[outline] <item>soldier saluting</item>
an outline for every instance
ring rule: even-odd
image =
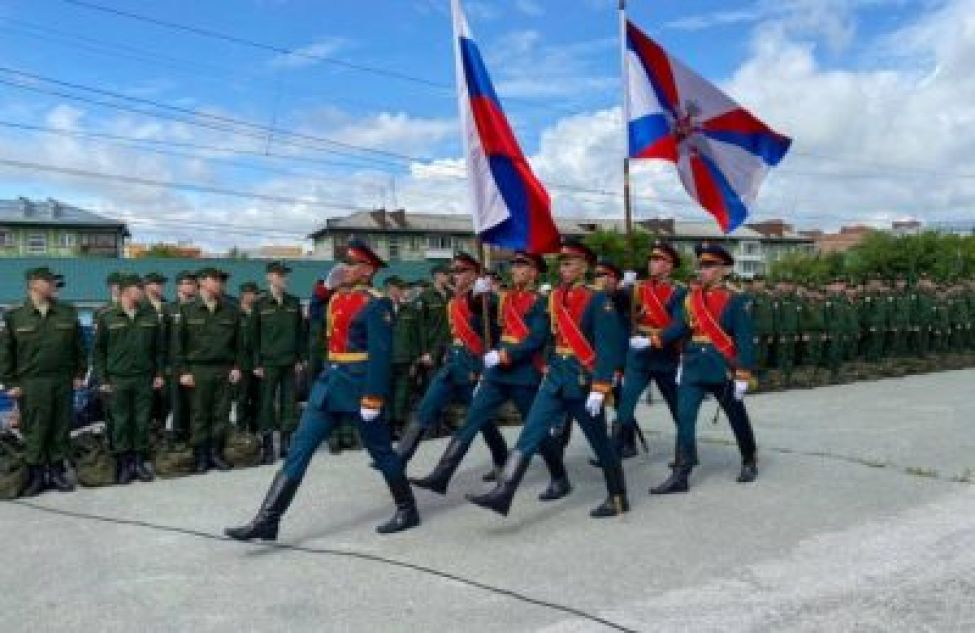
[[[651,494],[667,494],[687,491],[690,472],[698,462],[696,438],[696,423],[700,407],[705,395],[709,393],[715,397],[729,419],[742,456],[742,467],[738,482],[752,482],[757,474],[755,457],[756,449],[754,435],[743,400],[751,379],[754,360],[754,345],[751,319],[747,309],[747,297],[724,286],[722,282],[734,264],[734,258],[720,245],[704,243],[695,249],[698,260],[698,277],[671,325],[662,332],[651,337],[653,346],[659,349],[678,341],[687,340],[683,350],[678,398],[678,428],[675,459],[671,476],[661,485],[651,489]]]
[[[225,530],[227,536],[239,540],[276,540],[280,521],[293,499],[315,451],[329,436],[343,418],[355,419],[364,444],[388,485],[396,505],[396,512],[389,521],[376,528],[383,535],[419,526],[420,519],[410,485],[404,473],[403,462],[392,449],[389,429],[383,417],[384,404],[389,396],[392,340],[392,306],[390,300],[371,287],[372,278],[385,264],[362,240],[351,240],[346,250],[346,281],[332,297],[327,308],[328,354],[326,366],[315,382],[288,455],[281,469],[276,475],[263,503],[254,519],[246,525]]]
[[[604,472],[608,494],[606,500],[589,514],[595,518],[614,516],[629,509],[620,457],[611,447],[606,431],[604,405],[612,390],[615,371],[621,364],[620,353],[623,334],[615,306],[606,295],[585,285],[585,275],[596,262],[596,254],[579,240],[565,238],[559,256],[560,286],[551,293],[549,302],[550,324],[555,341],[554,349],[549,353],[547,371],[515,447],[510,454],[495,488],[486,494],[467,497],[473,503],[506,516],[533,455],[553,427],[569,414],[580,424]]]

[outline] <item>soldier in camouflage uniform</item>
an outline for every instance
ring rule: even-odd
[[[392,301],[394,310],[391,397],[388,420],[395,437],[399,436],[407,421],[412,405],[412,390],[422,350],[419,312],[416,306],[407,301],[406,291],[408,286],[400,277],[392,276],[385,281],[385,288],[387,295]]]
[[[118,280],[120,292],[118,304],[102,312],[99,316],[93,348],[93,365],[102,393],[106,395],[112,413],[113,425],[112,446],[117,465],[116,482],[127,485],[136,478],[145,482],[152,481],[153,475],[146,464],[149,457],[153,392],[161,390],[164,385],[163,371],[165,342],[159,316],[152,307],[142,302],[141,279],[135,275],[121,275]]]
[[[236,424],[239,429],[251,433],[256,433],[258,429],[258,413],[261,382],[254,374],[255,365],[254,358],[255,352],[254,348],[253,331],[256,311],[255,306],[260,292],[257,283],[253,281],[247,281],[239,285],[239,304],[242,320],[242,332],[244,352],[241,364],[241,378],[233,391],[235,396],[237,417]],[[273,463],[273,453],[270,461]]]
[[[26,446],[24,458],[29,470],[28,479],[22,492],[25,497],[41,493],[47,483],[59,491],[69,492],[75,488],[65,474],[65,461],[69,455],[69,437],[72,412],[73,390],[81,387],[87,368],[82,332],[76,309],[71,305],[53,298],[57,277],[47,266],[27,270],[26,277],[28,295],[23,304],[8,311],[0,321],[0,380],[9,397],[18,403],[21,415],[21,428]]]
[[[919,359],[927,359],[931,352],[932,338],[936,324],[937,316],[935,286],[927,275],[922,275],[917,284],[914,300],[913,312],[915,319],[914,350]]]

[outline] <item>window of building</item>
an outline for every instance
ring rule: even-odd
[[[0,247],[12,247],[16,245],[14,235],[12,231],[2,230],[4,231],[0,231]]]
[[[400,247],[400,237],[391,234],[388,238],[388,254],[390,260],[398,260],[401,258]]]
[[[33,254],[47,253],[47,238],[46,234],[40,233],[31,233],[33,234],[28,234],[26,242],[26,249],[28,253]]]
[[[116,247],[116,236],[113,234],[96,234],[94,237],[94,245],[100,247]]]
[[[76,246],[77,240],[77,234],[69,232],[65,232],[58,235],[58,246],[62,248],[72,248]]]
[[[432,250],[451,250],[453,247],[453,238],[448,235],[428,235],[427,242],[428,248]]]
[[[761,254],[761,243],[753,241],[746,241],[741,243],[740,250],[741,248],[741,254],[745,256],[757,256]]]

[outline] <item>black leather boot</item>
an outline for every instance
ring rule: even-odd
[[[500,469],[496,467],[482,475],[482,481],[488,483],[497,481]]]
[[[624,438],[624,428],[622,424],[617,421],[614,421],[611,426],[610,436],[609,439],[610,445],[617,455],[622,458],[622,453],[624,445],[623,436]],[[590,465],[599,468],[603,467],[598,457],[589,459]]]
[[[553,501],[563,498],[569,494],[572,488],[563,461],[563,448],[558,439],[551,437],[543,441],[539,451],[549,471],[551,478],[547,488],[539,495],[538,499],[543,502]]]
[[[410,484],[404,474],[387,482],[396,506],[395,514],[387,522],[377,526],[376,531],[380,534],[391,534],[403,531],[418,526],[420,522],[420,518]]]
[[[754,458],[744,459],[743,462],[740,473],[737,479],[737,483],[750,483],[755,481],[757,477],[757,465]]]
[[[225,535],[233,539],[244,541],[255,539],[273,541],[277,539],[280,520],[290,505],[301,481],[287,477],[283,471],[278,471],[257,514],[251,522],[243,526],[224,529]]]
[[[60,492],[72,492],[75,488],[74,484],[67,478],[66,472],[63,463],[49,465],[48,472],[48,480],[51,487]]]
[[[135,478],[135,474],[132,467],[130,453],[121,453],[116,456],[116,482],[120,485],[129,485]]]
[[[659,485],[650,489],[650,494],[655,495],[660,495],[680,493],[685,493],[689,491],[689,476],[691,472],[691,466],[678,458],[672,468],[671,474],[668,479]]]
[[[291,432],[281,432],[280,437],[279,457],[283,459],[287,457],[291,444]],[[272,448],[271,452],[273,457],[273,441],[272,444]]]
[[[415,453],[425,431],[416,420],[412,420],[404,430],[400,440],[396,447],[396,452],[401,458],[404,464],[408,463],[412,458]]]
[[[487,493],[479,495],[467,495],[467,499],[474,504],[494,511],[504,516],[508,514],[515,493],[526,471],[530,461],[519,449],[513,449],[510,454],[495,488]]]
[[[629,459],[637,456],[638,454],[636,439],[636,429],[635,425],[624,425],[621,430],[621,439],[620,454],[622,459]]]
[[[452,438],[447,448],[432,472],[424,478],[410,478],[410,482],[415,486],[429,490],[442,495],[446,493],[451,479],[469,448],[469,444],[462,442],[456,438]]]
[[[262,446],[261,451],[261,463],[264,465],[272,465],[275,461],[273,433],[269,432],[263,434],[261,437]]]
[[[133,453],[133,468],[135,476],[140,482],[152,482],[155,478],[154,472],[148,463],[145,455],[140,453]]]
[[[209,457],[209,462],[212,467],[219,471],[227,471],[232,469],[231,465],[225,461],[222,452],[217,443],[210,444]]]
[[[630,507],[628,501],[623,470],[620,462],[604,470],[608,494],[605,501],[599,506],[590,512],[592,518],[603,518],[616,516],[629,511]]]
[[[208,447],[204,444],[194,448],[194,451],[196,463],[194,471],[195,474],[204,474],[208,472],[210,467],[210,461],[208,455]]]
[[[28,466],[28,478],[20,494],[24,497],[34,497],[43,492],[45,485],[45,470],[43,466]]]

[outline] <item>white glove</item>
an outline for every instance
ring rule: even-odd
[[[623,287],[627,287],[635,285],[637,278],[638,274],[636,271],[628,270],[624,272],[623,278],[621,284]]]
[[[638,351],[648,349],[652,344],[651,339],[647,337],[643,336],[634,336],[630,338],[630,347],[633,349]]]
[[[490,279],[486,277],[481,277],[476,279],[473,288],[473,295],[478,296],[492,291],[493,287]]]
[[[734,380],[734,400],[742,401],[748,389],[749,384],[747,380]]]
[[[678,367],[675,378],[675,384],[679,385],[681,381],[682,377],[682,372],[683,368],[681,363]]]
[[[585,406],[588,413],[593,417],[598,416],[602,410],[605,398],[605,394],[598,392],[590,392]]]
[[[375,420],[379,417],[380,413],[380,409],[375,409],[371,408],[361,407],[360,410],[360,416],[364,422],[371,422]]]
[[[501,358],[499,351],[493,350],[484,355],[483,360],[484,366],[489,369],[496,366],[500,364]]]

